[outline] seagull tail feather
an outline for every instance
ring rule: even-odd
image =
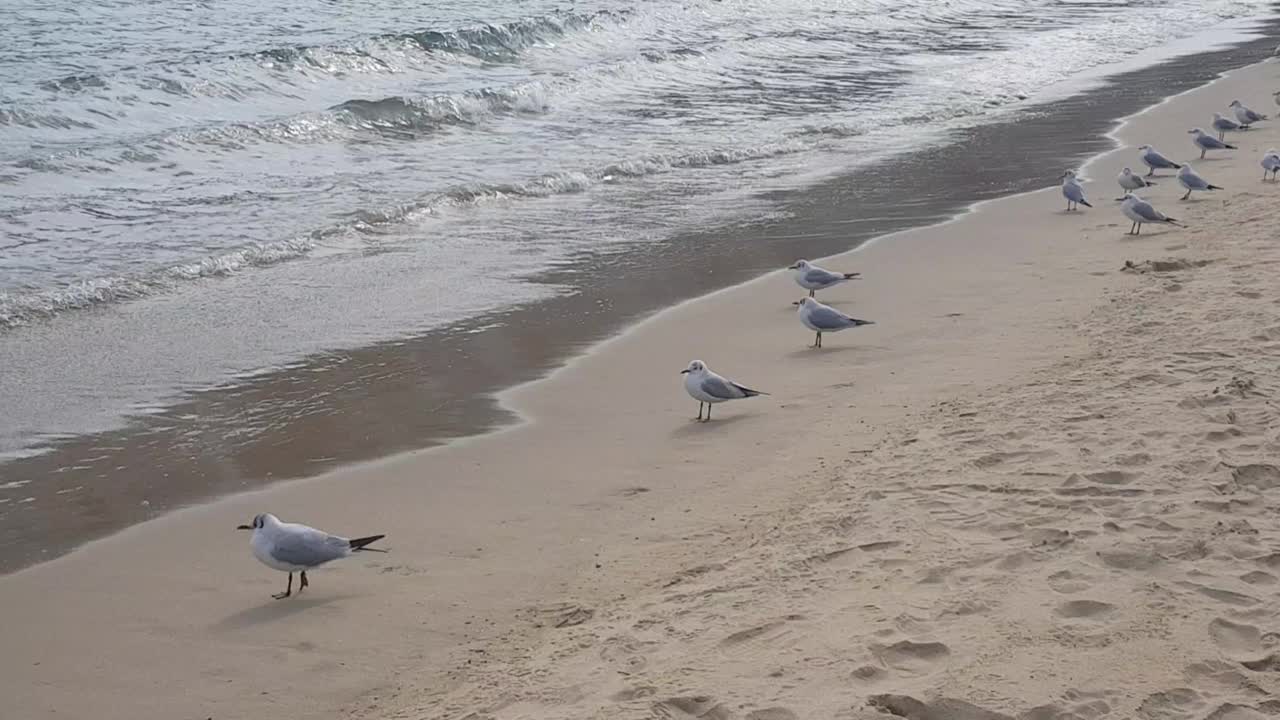
[[[1093,208],[1092,204],[1087,201],[1088,200],[1081,199],[1078,203],[1084,205],[1087,207]]]
[[[387,552],[386,550],[371,548],[366,547],[374,542],[386,537],[385,534],[376,535],[353,539],[349,540],[349,544],[352,551],[364,551]]]

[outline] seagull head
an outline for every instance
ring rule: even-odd
[[[1132,174],[1132,170],[1128,167],[1124,167],[1121,172],[1121,174],[1127,176]]]
[[[798,302],[792,303],[802,308],[806,307],[806,305],[817,302],[813,298],[807,297],[802,297]]]
[[[1214,120],[1217,121],[1224,119],[1221,113],[1217,112],[1213,113]]]
[[[704,362],[700,360],[694,360],[689,363],[686,369],[682,370],[680,374],[695,374],[700,373],[706,370],[706,366]]]
[[[268,513],[255,515],[250,525],[238,525],[237,530],[254,530],[263,528],[267,524],[268,518],[275,520],[274,516]]]
[[[1233,100],[1229,105],[1229,107],[1239,107],[1242,105],[1241,101],[1237,100]]]
[[[1076,173],[1072,170],[1065,170],[1061,177],[1063,179],[1073,179],[1076,177]]]
[[[1148,144],[1144,144],[1138,148],[1139,151],[1144,152],[1148,151],[1153,150],[1152,146]]]
[[[1205,134],[1203,130],[1199,128],[1195,128],[1187,131],[1186,133],[1198,136]]]
[[[810,265],[808,261],[804,259],[801,259],[797,261],[792,265],[787,268],[793,270],[807,269]]]

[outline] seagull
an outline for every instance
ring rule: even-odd
[[[1195,171],[1189,163],[1183,166],[1179,171],[1177,177],[1178,181],[1187,191],[1181,200],[1187,200],[1193,191],[1203,191],[1220,190],[1224,188],[1209,183]]]
[[[1082,187],[1076,179],[1076,175],[1074,171],[1068,170],[1061,176],[1063,180],[1061,191],[1067,202],[1067,211],[1072,211],[1078,209],[1078,205],[1082,204],[1090,208],[1094,207],[1086,199]]]
[[[1277,179],[1277,175],[1280,174],[1280,155],[1275,148],[1266,151],[1260,163],[1264,170],[1264,175],[1263,180],[1267,181],[1267,175],[1270,174],[1273,181]]]
[[[1157,185],[1157,183],[1144,179],[1142,176],[1136,174],[1128,167],[1124,167],[1121,172],[1117,177],[1117,181],[1124,191],[1124,197],[1118,199],[1122,200],[1135,190]]]
[[[269,513],[263,513],[254,517],[251,524],[238,526],[237,530],[252,530],[251,545],[254,556],[262,563],[273,569],[289,573],[286,591],[271,596],[276,599],[284,599],[292,595],[292,580],[294,572],[301,571],[300,591],[308,586],[307,570],[314,569],[331,561],[344,558],[358,551],[387,552],[366,546],[386,536],[382,534],[353,539],[333,535],[305,525],[281,522],[277,517]]]
[[[816,290],[825,289],[852,279],[857,279],[861,273],[840,273],[830,271],[812,264],[806,260],[802,259],[787,268],[794,271],[794,281],[803,288],[809,290],[809,296],[813,298]]]
[[[1157,169],[1178,169],[1182,166],[1170,160],[1157,151],[1150,145],[1143,145],[1138,148],[1140,152],[1140,159],[1149,167],[1149,171],[1145,177],[1152,177]]]
[[[685,389],[690,396],[699,401],[699,415],[696,420],[704,422],[709,421],[713,404],[731,400],[748,398],[768,394],[764,392],[751,389],[731,381],[709,370],[701,360],[694,360],[680,373],[686,375],[684,382]],[[706,404],[706,418],[703,418],[703,404]]]
[[[1236,146],[1228,144],[1209,135],[1199,128],[1195,128],[1187,132],[1193,136],[1193,142],[1201,152],[1200,158],[1203,159],[1208,150],[1237,149]]]
[[[822,333],[827,332],[835,332],[849,328],[874,324],[874,322],[852,318],[827,305],[823,304],[812,298],[802,298],[799,304],[798,318],[808,328],[816,332],[815,344],[810,347],[822,348]]]
[[[1241,124],[1224,117],[1219,113],[1214,112],[1212,126],[1218,133],[1219,140],[1225,140],[1225,132],[1240,130]]]
[[[1131,229],[1127,234],[1134,235],[1140,234],[1141,225],[1145,223],[1179,225],[1175,219],[1166,216],[1137,195],[1131,194],[1124,201],[1121,206],[1122,213],[1133,222]]]
[[[1273,93],[1273,97],[1274,101],[1277,105],[1280,105],[1280,91],[1277,91]]]
[[[1267,116],[1258,113],[1245,106],[1238,100],[1233,100],[1228,106],[1234,110],[1235,116],[1243,128],[1247,128],[1251,124],[1267,119]]]

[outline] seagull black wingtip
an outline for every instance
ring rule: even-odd
[[[385,533],[377,535],[358,538],[349,540],[349,544],[352,551],[369,550],[375,550],[379,552],[386,552],[383,550],[378,550],[366,547],[370,544],[386,537]]]

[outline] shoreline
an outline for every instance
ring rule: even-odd
[[[1245,429],[1138,437],[1125,412],[1139,405],[1142,428],[1184,397],[1182,372],[1195,373],[1197,399],[1232,375],[1226,359],[1171,358],[1165,346],[1186,334],[1236,331],[1231,306],[1193,307],[1189,287],[1202,299],[1224,286],[1268,301],[1267,263],[1265,240],[1202,273],[1170,278],[1119,273],[1123,260],[1201,255],[1214,227],[1197,219],[1245,213],[1242,229],[1268,227],[1274,195],[1254,177],[1256,143],[1280,144],[1275,125],[1240,134],[1241,152],[1201,166],[1232,191],[1183,205],[1163,183],[1151,201],[1189,213],[1191,228],[1124,238],[1110,175],[1138,134],[1180,158],[1188,152],[1183,124],[1234,93],[1257,93],[1273,80],[1267,63],[1235,71],[1115,130],[1127,147],[1107,151],[1088,190],[1098,208],[1065,215],[1055,188],[980,203],[961,217],[834,257],[830,266],[865,269],[866,278],[822,297],[882,324],[837,335],[821,353],[812,352],[788,302],[799,294],[780,272],[664,311],[574,360],[567,368],[502,396],[537,422],[172,513],[0,579],[0,602],[27,621],[0,629],[4,682],[19,714],[240,716],[287,709],[294,716],[590,717],[701,716],[724,703],[720,718],[784,707],[798,717],[848,715],[882,694],[958,697],[1011,712],[1040,704],[1071,686],[1124,710],[1128,701],[1082,676],[1122,671],[1124,656],[1063,655],[1043,638],[1077,637],[1079,653],[1144,639],[1155,621],[1129,616],[1130,607],[1158,612],[1189,597],[1224,598],[1223,621],[1240,625],[1265,605],[1230,600],[1246,591],[1227,579],[1162,597],[1112,597],[1104,578],[1121,588],[1194,582],[1192,575],[1142,575],[1175,566],[1196,538],[1218,539],[1184,512],[1168,517],[1196,530],[1154,558],[1137,535],[1154,522],[1179,487],[1145,487],[1188,461],[1159,457],[1182,446],[1229,448],[1238,466],[1272,445]],[[264,510],[344,533],[387,532],[390,554],[317,572],[306,595],[276,603],[279,577],[254,563],[234,525]],[[697,425],[676,374],[690,358],[775,395],[725,407],[711,424]],[[1184,506],[1205,515],[1198,467],[1179,469],[1197,493]],[[1020,594],[1043,574],[1067,596]],[[1092,553],[1125,550],[1108,568],[1079,567]],[[1237,558],[1261,554],[1272,533],[1255,518],[1258,537]],[[1204,634],[1169,633],[1198,651],[1224,628]],[[1240,407],[1239,426],[1266,424],[1257,403]],[[1230,631],[1231,653],[1252,653],[1248,630]],[[985,685],[960,671],[966,659],[993,676]],[[1038,602],[1067,618],[1065,627],[1043,623]],[[1169,656],[1169,645],[1151,640],[1140,658]],[[1040,651],[1034,683],[1017,663]],[[1200,683],[1203,702],[1227,696]],[[1181,682],[1161,665],[1154,682]]]
[[[75,438],[53,452],[5,463],[6,476],[27,485],[0,491],[0,538],[7,549],[0,557],[0,571],[11,571],[58,556],[87,542],[178,509],[293,479],[502,431],[519,422],[499,398],[519,386],[559,371],[581,351],[661,312],[668,299],[652,292],[653,273],[686,264],[660,256],[649,266],[631,268],[638,278],[629,290],[595,282],[573,297],[483,316],[477,323],[513,328],[514,344],[503,338],[503,331],[473,335],[453,327],[412,340],[326,355],[298,368],[272,373],[247,384],[212,390],[142,420],[137,427]],[[1025,169],[1052,165],[1099,150],[1106,140],[1067,140],[1063,147],[1031,148],[1042,136],[1067,138],[1077,127],[1063,128],[1043,116],[1060,109],[1103,126],[1092,103],[1120,103],[1113,86],[1129,77],[1151,95],[1167,80],[1189,72],[1213,75],[1198,65],[1229,65],[1267,43],[1257,40],[1199,55],[1189,55],[1122,74],[1096,88],[1032,108],[1008,121],[971,129],[945,146],[908,154],[896,160],[932,176],[921,164],[936,151],[946,166],[899,215],[883,215],[902,183],[885,164],[828,182],[785,203],[806,232],[797,239],[793,219],[678,238],[669,252],[698,247],[689,264],[695,268],[706,255],[711,275],[682,269],[672,284],[687,301],[701,297],[708,286],[730,288],[803,255],[825,255],[889,235],[961,216],[974,204],[1033,188],[1044,180]],[[966,144],[978,153],[1008,154],[1008,144],[1019,152],[977,169],[959,148]],[[293,421],[271,409],[283,399],[308,408],[302,419]],[[982,189],[954,191],[950,184],[975,179]],[[726,267],[729,247],[753,248]],[[1275,18],[1259,21],[1260,32],[1279,25]],[[485,358],[514,356],[496,367]],[[592,275],[607,271],[603,268],[574,270]],[[552,286],[560,281],[551,274],[542,280]],[[334,394],[333,386],[356,389]],[[875,208],[870,220],[859,216]]]

